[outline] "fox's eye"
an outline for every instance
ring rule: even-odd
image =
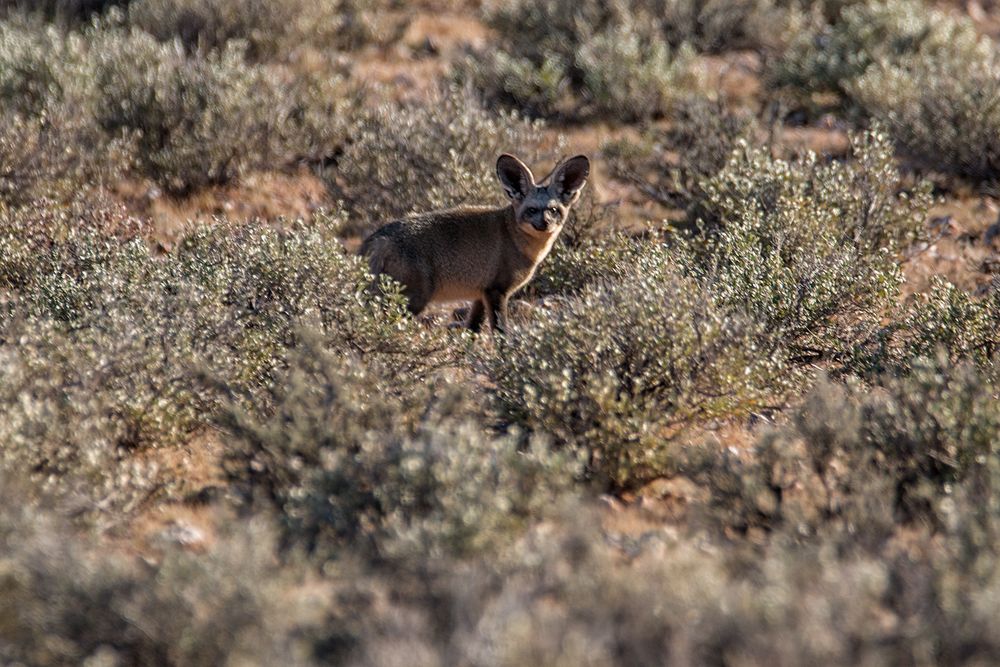
[[[535,215],[539,212],[537,208],[531,207],[530,207],[526,209],[525,214],[531,216]]]
[[[553,214],[551,215],[556,216],[559,214],[559,210],[557,208],[553,207],[548,209],[548,213]]]

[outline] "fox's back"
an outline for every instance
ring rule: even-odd
[[[371,259],[373,273],[386,272],[405,283],[409,276],[397,275],[419,269],[427,273],[432,286],[434,300],[477,298],[498,272],[507,250],[506,209],[485,207],[462,207],[412,216],[391,222],[377,230],[365,241],[361,251]],[[397,263],[407,266],[392,266]]]

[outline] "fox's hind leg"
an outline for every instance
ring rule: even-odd
[[[387,255],[382,267],[382,272],[392,278],[403,286],[402,292],[407,301],[407,307],[411,314],[415,316],[420,314],[430,302],[434,291],[433,282],[429,270],[416,266],[411,262],[406,261],[395,253]]]
[[[426,307],[430,301],[430,291],[422,285],[417,285],[413,286],[407,285],[403,292],[407,300],[407,307],[411,314],[415,316],[419,315]]]
[[[417,267],[407,266],[401,263],[391,275],[404,286],[403,293],[407,300],[407,306],[412,315],[417,316],[425,309],[430,302],[434,292],[433,283],[428,271]]]

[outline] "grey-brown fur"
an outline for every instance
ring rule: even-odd
[[[509,296],[529,281],[561,231],[571,206],[577,201],[589,175],[589,160],[584,156],[576,156],[558,165],[542,183],[536,183],[529,169],[518,158],[504,154],[497,161],[497,175],[512,203],[504,207],[463,207],[417,215],[388,223],[369,236],[359,251],[368,258],[373,275],[387,274],[402,284],[410,311],[418,315],[431,301],[472,300],[473,304],[467,322],[469,328],[478,332],[487,314],[495,330],[504,330]]]

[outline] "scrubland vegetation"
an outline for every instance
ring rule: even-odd
[[[49,0],[0,4],[0,663],[34,665],[537,665],[994,664],[1000,656],[1000,161],[999,9],[906,0],[658,0],[405,3],[386,0]],[[395,284],[376,288],[354,251],[361,237],[394,216],[462,203],[502,204],[492,165],[502,151],[543,167],[572,152],[588,152],[596,172],[552,254],[512,306],[512,323],[503,337],[457,331],[445,306],[415,321]]]

